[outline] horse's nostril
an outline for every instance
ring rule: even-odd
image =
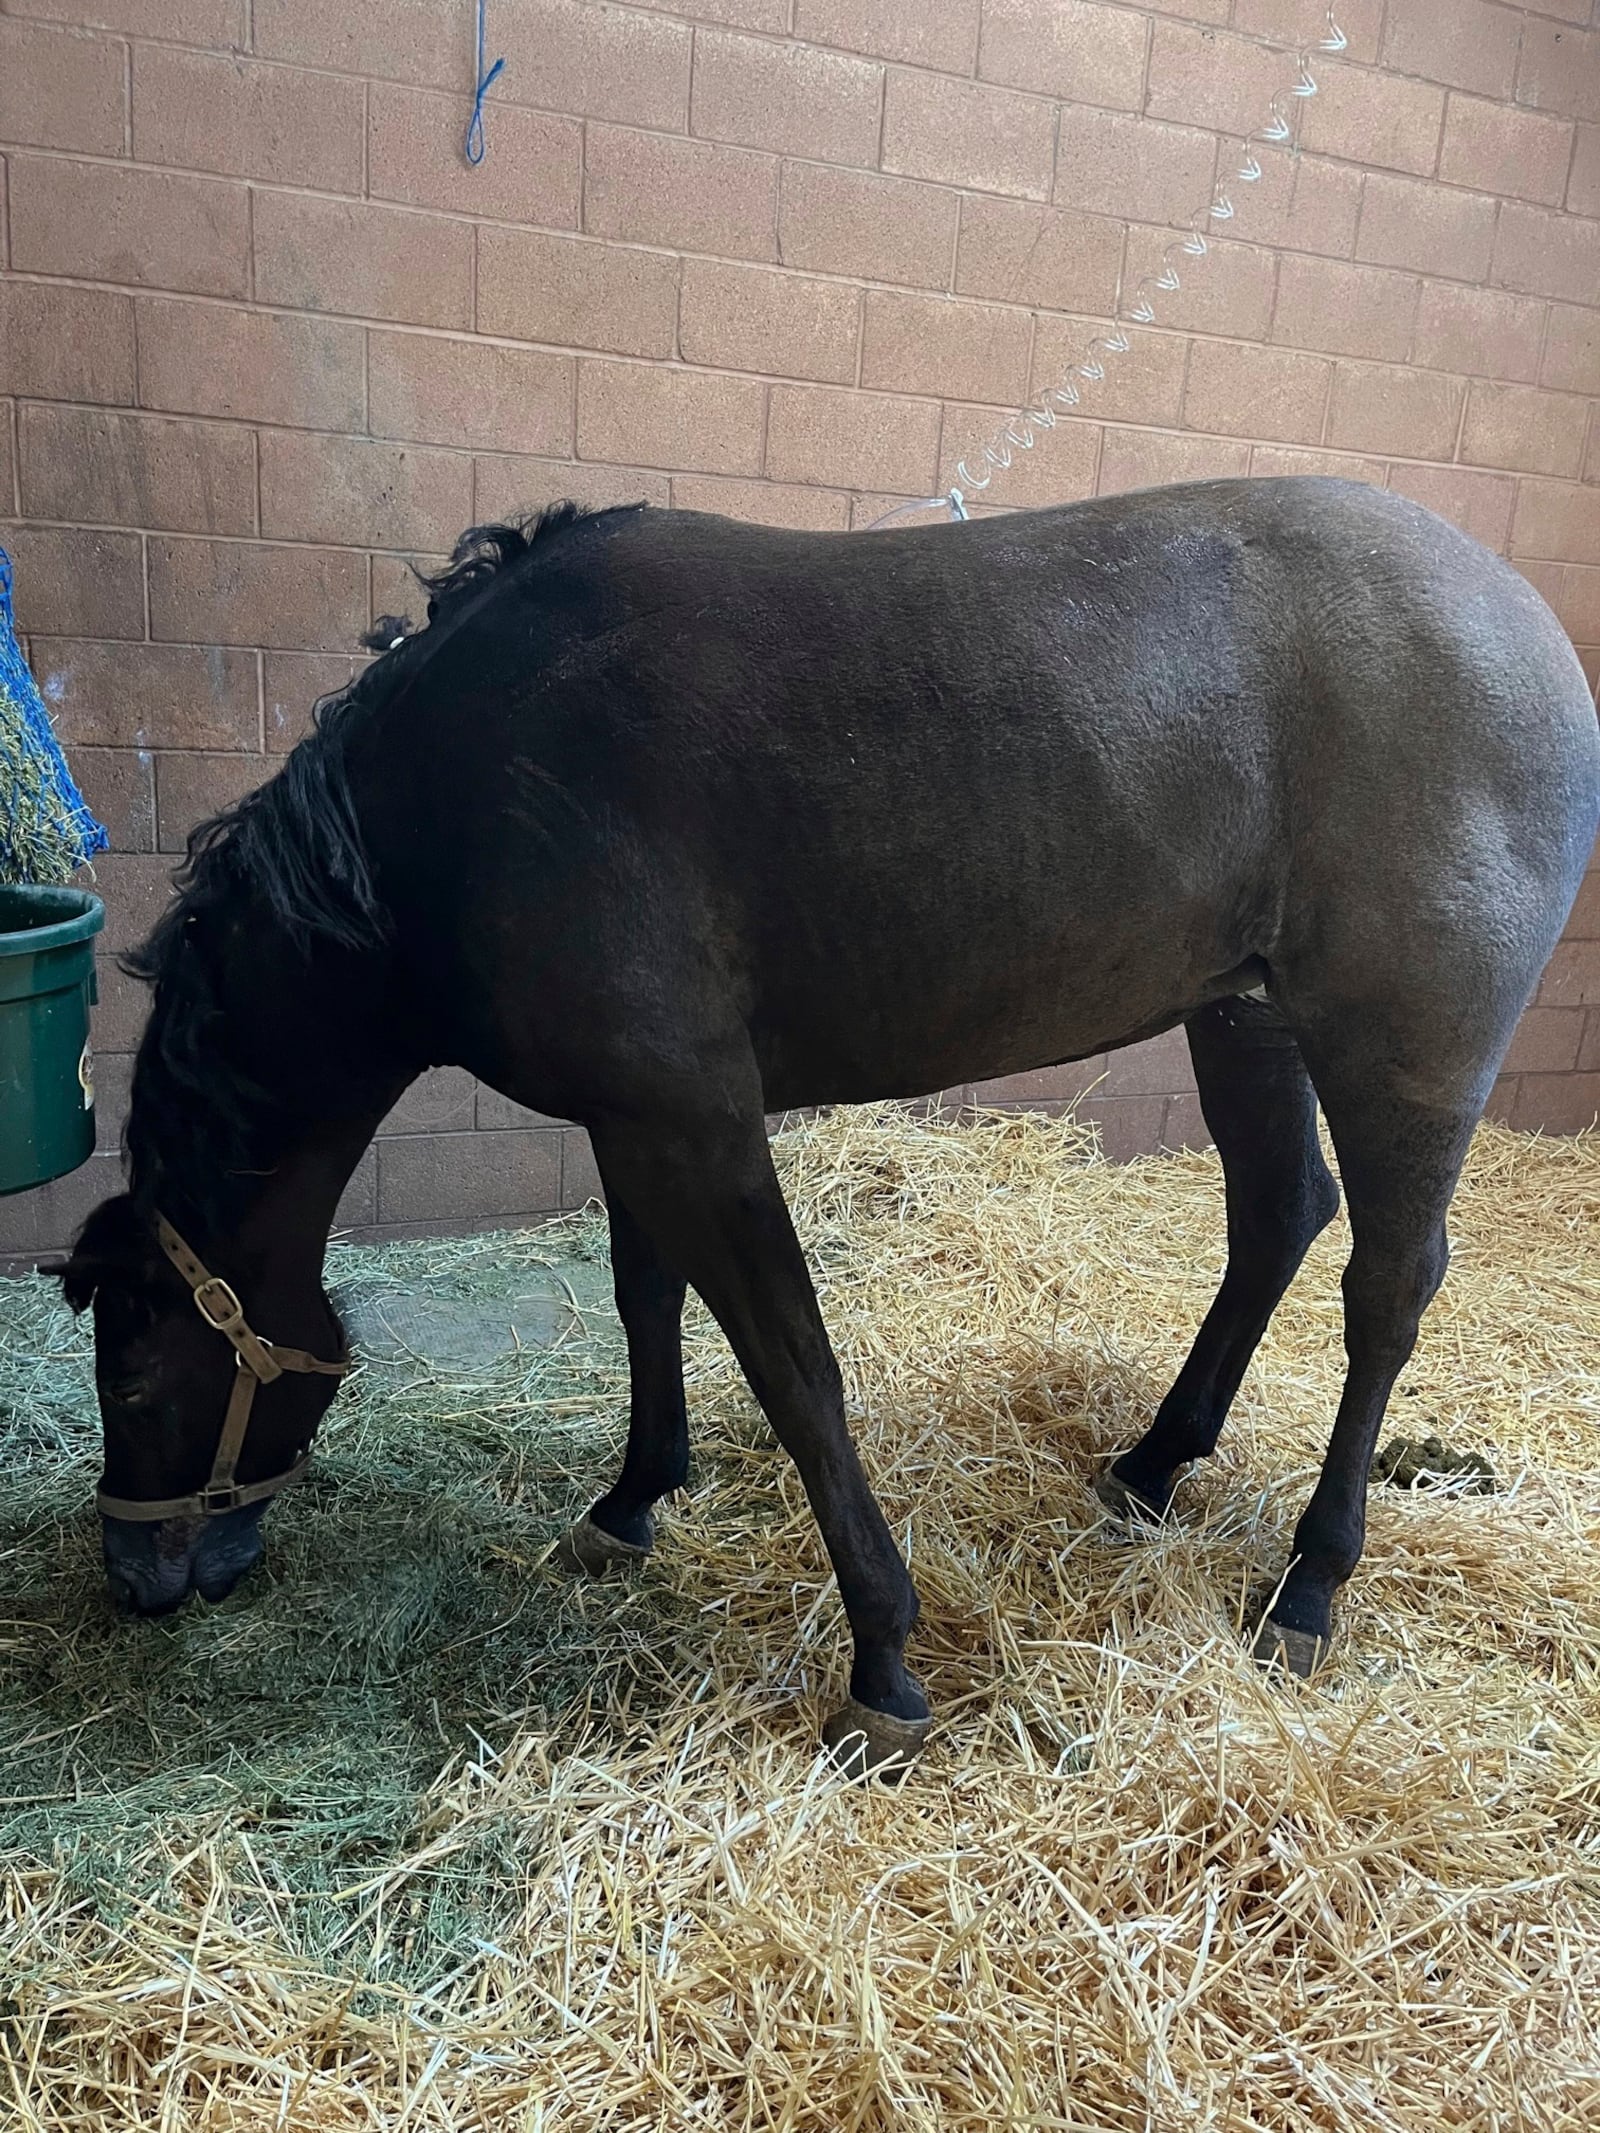
[[[159,1525],[103,1519],[103,1559],[111,1597],[118,1607],[147,1618],[169,1613],[184,1603],[193,1583],[192,1544],[162,1547],[162,1540],[183,1537],[166,1535]]]
[[[215,1603],[228,1597],[249,1571],[254,1558],[248,1560],[207,1565],[198,1570],[195,1579],[195,1589],[205,1601]]]

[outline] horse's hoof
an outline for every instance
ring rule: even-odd
[[[1252,1650],[1257,1662],[1266,1668],[1309,1680],[1327,1660],[1331,1639],[1281,1625],[1268,1617],[1263,1619],[1255,1635]]]
[[[874,1710],[852,1699],[828,1718],[823,1727],[823,1740],[840,1772],[857,1783],[874,1774],[892,1783],[902,1780],[923,1748],[932,1724],[931,1717],[908,1720]]]
[[[615,1570],[642,1562],[651,1552],[650,1545],[633,1544],[610,1534],[586,1515],[562,1537],[556,1548],[556,1559],[563,1569],[574,1575],[602,1577]]]
[[[1129,1525],[1158,1523],[1164,1514],[1140,1495],[1116,1473],[1114,1460],[1102,1468],[1093,1478],[1093,1491],[1100,1503],[1111,1516]]]

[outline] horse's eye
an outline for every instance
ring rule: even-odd
[[[133,1407],[137,1405],[148,1395],[149,1387],[147,1379],[136,1376],[129,1376],[108,1382],[106,1389],[110,1398],[118,1405]]]

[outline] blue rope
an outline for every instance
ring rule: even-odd
[[[492,68],[485,72],[486,14],[486,0],[477,0],[477,83],[473,110],[465,138],[464,151],[468,163],[476,167],[483,160],[486,150],[484,123],[484,104],[487,92],[504,68],[506,62],[503,57],[497,59]]]

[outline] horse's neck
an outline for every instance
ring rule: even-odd
[[[140,1141],[178,1204],[167,1211],[180,1228],[188,1211],[221,1260],[232,1261],[243,1275],[291,1272],[296,1285],[318,1273],[339,1200],[379,1122],[410,1078],[381,1027],[377,987],[365,974],[288,954],[284,943],[265,928],[251,957],[237,959],[214,1006],[214,1049],[187,1104],[166,1060],[159,1032],[152,1031],[148,1080],[135,1074],[135,1113],[145,1104],[144,1131],[129,1134],[137,1172]],[[229,1123],[229,1096],[252,1084],[261,1099],[245,1098]],[[160,1004],[173,1019],[189,1011],[182,997]],[[215,1119],[205,1118],[208,1095],[217,1104]]]
[[[242,1206],[237,1223],[237,1251],[246,1264],[280,1264],[307,1277],[319,1279],[324,1249],[342,1196],[388,1102],[369,1113],[320,1126],[282,1151]]]

